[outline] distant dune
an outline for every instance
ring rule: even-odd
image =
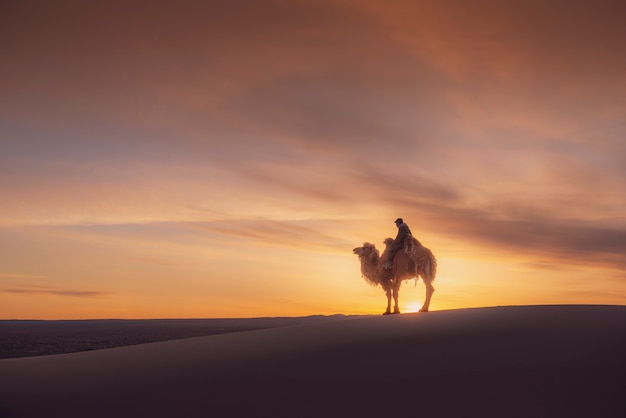
[[[126,320],[115,319],[99,320],[0,320],[0,359],[71,353],[186,338],[260,329],[308,324],[346,318],[344,315],[323,316],[318,315],[303,317],[228,318],[204,319],[172,319]]]
[[[292,325],[69,354],[0,360],[0,417],[229,417],[238,416],[299,417],[304,416],[327,417],[626,417],[626,306],[578,306],[574,305],[479,308],[392,316],[336,317]]]

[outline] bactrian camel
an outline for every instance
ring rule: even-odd
[[[386,293],[387,299],[387,307],[384,314],[399,314],[398,297],[401,284],[405,280],[422,278],[426,288],[426,296],[425,301],[419,312],[428,312],[434,288],[432,284],[435,278],[437,266],[436,260],[432,252],[410,235],[405,241],[404,248],[397,252],[393,262],[392,270],[385,270],[383,266],[387,259],[387,253],[392,242],[393,238],[388,238],[383,241],[386,247],[381,257],[374,244],[365,242],[362,247],[353,248],[353,252],[358,255],[361,265],[361,274],[367,282],[375,286],[380,285]],[[391,309],[391,298],[393,294],[395,305],[392,313]]]

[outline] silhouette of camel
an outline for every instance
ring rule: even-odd
[[[428,312],[434,288],[432,284],[435,278],[437,266],[436,260],[432,252],[413,237],[407,237],[403,250],[397,252],[393,261],[393,267],[390,271],[383,268],[389,248],[394,239],[388,238],[383,241],[386,247],[381,257],[374,244],[365,241],[362,247],[353,248],[353,253],[358,255],[361,265],[361,273],[368,283],[376,286],[381,285],[387,296],[387,308],[383,314],[399,314],[398,300],[400,285],[405,280],[422,278],[426,288],[426,299],[419,312]],[[391,298],[392,294],[395,302],[394,311],[391,313]]]

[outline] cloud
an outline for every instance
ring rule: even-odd
[[[498,251],[504,250],[510,253],[530,256],[536,259],[575,265],[599,265],[620,269],[626,269],[626,262],[623,257],[626,247],[626,230],[599,226],[594,224],[561,219],[557,216],[547,217],[534,213],[507,219],[495,216],[491,210],[483,210],[448,207],[430,208],[426,212],[426,222],[422,222],[429,230],[458,239],[492,248]]]
[[[94,291],[63,289],[51,287],[36,286],[28,288],[8,288],[0,289],[0,292],[10,294],[21,295],[25,296],[42,295],[64,296],[68,297],[91,298],[95,298],[106,297],[112,294],[108,292]]]
[[[626,226],[623,219],[609,218],[595,218],[598,213],[620,213],[619,196],[613,202],[609,198],[612,194],[603,195],[598,188],[598,195],[594,200],[579,191],[585,188],[591,188],[598,179],[593,176],[578,179],[579,184],[570,191],[554,192],[510,189],[508,193],[490,193],[489,189],[465,188],[461,185],[418,174],[411,175],[408,171],[398,172],[388,168],[367,168],[358,174],[361,178],[358,182],[366,188],[372,200],[384,202],[411,225],[415,234],[419,237],[422,230],[430,234],[446,236],[464,243],[470,248],[476,246],[528,256],[539,262],[553,262],[577,265],[593,265],[621,269],[626,268],[623,255],[626,251]]]
[[[201,230],[221,235],[259,242],[263,244],[294,248],[306,251],[345,251],[352,243],[339,235],[331,233],[333,226],[338,229],[339,221],[322,220],[300,221],[281,221],[265,219],[255,219],[253,220],[230,220],[221,222],[203,223],[193,223],[195,227]]]

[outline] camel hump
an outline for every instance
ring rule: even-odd
[[[404,241],[404,251],[409,254],[413,253],[415,249],[415,247],[422,246],[420,242],[409,233],[406,237]]]

